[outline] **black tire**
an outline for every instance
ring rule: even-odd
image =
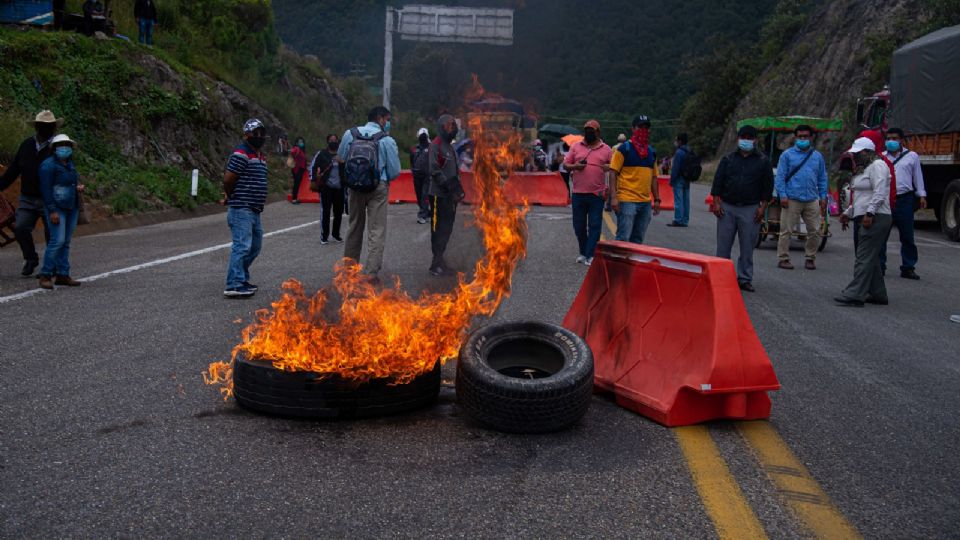
[[[951,240],[957,241],[960,240],[960,179],[951,181],[948,185],[942,197],[940,211],[938,217],[943,233]]]
[[[592,352],[583,340],[568,330],[556,325],[534,322],[516,322],[488,326],[473,333],[461,348],[457,367],[456,390],[459,405],[475,420],[496,430],[513,433],[541,433],[557,431],[570,427],[583,417],[592,399],[594,368]]]
[[[240,354],[233,368],[234,395],[238,404],[253,411],[281,416],[307,418],[360,418],[403,413],[428,406],[435,402],[439,394],[441,378],[439,361],[433,370],[416,378],[407,385],[391,385],[389,379],[375,379],[362,383],[337,376],[324,376],[311,372],[292,372],[279,370],[269,361],[251,360]]]

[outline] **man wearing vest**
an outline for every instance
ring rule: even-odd
[[[896,175],[896,203],[892,212],[894,226],[898,229],[901,245],[901,277],[916,280],[920,278],[914,270],[918,260],[918,250],[914,240],[914,213],[917,207],[917,198],[919,198],[919,209],[926,209],[927,203],[923,175],[918,154],[903,147],[904,133],[900,128],[892,128],[887,131],[884,156],[893,163]],[[881,267],[885,272],[886,262],[886,255],[884,251],[881,255]]]
[[[387,209],[389,182],[400,175],[400,166],[398,148],[395,140],[388,135],[390,128],[391,112],[383,106],[377,106],[369,111],[367,124],[355,128],[363,138],[371,138],[382,132],[377,144],[377,167],[379,171],[379,183],[373,191],[363,192],[353,189],[348,180],[349,191],[348,200],[349,211],[348,230],[343,257],[359,261],[363,246],[363,234],[367,232],[368,252],[363,271],[374,284],[379,282],[377,275],[382,265],[387,229]],[[350,149],[355,139],[352,130],[347,130],[342,137],[338,152],[341,159],[349,163]]]
[[[812,127],[805,125],[798,125],[794,131],[795,139],[794,146],[782,153],[779,160],[775,180],[775,188],[782,210],[778,247],[779,268],[790,270],[794,268],[790,260],[789,248],[792,232],[800,217],[806,225],[805,268],[811,270],[816,269],[815,260],[821,238],[820,229],[827,208],[828,184],[825,162],[822,155],[812,147]]]

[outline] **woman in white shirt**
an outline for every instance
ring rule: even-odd
[[[856,247],[854,278],[835,300],[840,306],[864,307],[864,302],[881,305],[888,305],[888,299],[883,276],[880,257],[885,250],[887,238],[892,224],[891,208],[889,203],[891,178],[889,168],[885,162],[877,156],[874,143],[865,136],[857,139],[848,151],[855,156],[860,172],[850,181],[851,197],[850,205],[841,216],[841,224],[845,230],[851,218],[858,229],[859,240]]]

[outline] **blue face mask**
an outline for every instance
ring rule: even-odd
[[[385,124],[383,130],[385,132],[389,133],[389,132],[391,128],[391,123],[388,119]]]
[[[900,150],[901,146],[899,141],[891,140],[885,141],[885,147],[888,152],[895,153]]]
[[[63,160],[69,159],[72,155],[73,151],[72,147],[68,146],[60,146],[55,149],[55,154],[58,159]]]
[[[811,141],[809,140],[799,139],[795,141],[795,145],[797,149],[803,151],[807,150],[810,146],[811,145]]]
[[[753,151],[754,147],[754,141],[746,139],[738,139],[738,147],[741,151],[748,152]]]

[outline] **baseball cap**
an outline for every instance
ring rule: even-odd
[[[755,139],[757,137],[758,133],[757,129],[751,125],[744,125],[739,129],[737,133],[738,137],[742,137],[747,136]]]
[[[856,153],[861,151],[866,150],[876,151],[876,147],[874,143],[870,138],[865,137],[861,137],[856,139],[850,149],[847,150],[847,152],[852,153]]]
[[[583,127],[585,128],[589,127],[594,129],[595,130],[599,131],[600,129],[600,125],[598,121],[593,119],[586,121]]]
[[[427,128],[426,127],[422,127],[418,130],[417,135],[418,139],[420,135],[427,135],[429,138],[429,132]]]

